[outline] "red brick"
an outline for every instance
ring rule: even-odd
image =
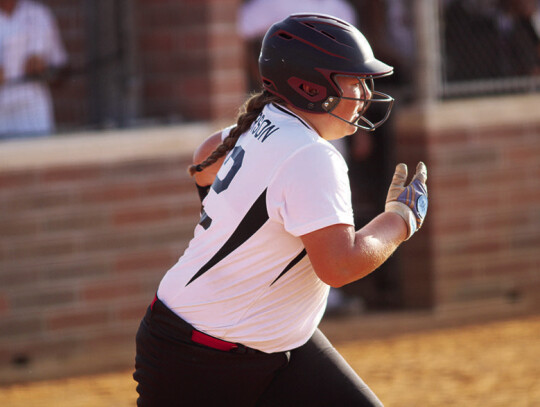
[[[86,253],[99,252],[107,252],[129,250],[137,250],[141,245],[141,232],[137,233],[127,233],[109,229],[98,233],[88,233],[80,237],[80,241],[78,245],[79,250]]]
[[[461,168],[469,168],[483,165],[492,166],[497,163],[500,158],[500,152],[493,148],[490,148],[486,146],[480,146],[482,147],[468,148],[461,151],[457,151],[452,153],[450,152],[445,155],[448,166],[461,166]]]
[[[4,254],[4,259],[9,260],[14,260],[18,258],[32,257],[41,258],[53,258],[59,256],[71,254],[75,252],[77,243],[71,238],[66,236],[66,239],[55,238],[57,239],[48,239],[26,242],[14,245],[10,247],[8,252]]]
[[[105,327],[109,319],[107,311],[99,310],[86,309],[81,310],[59,311],[52,314],[46,319],[46,323],[47,329],[52,331],[69,330],[85,328]]]
[[[523,251],[529,249],[534,251],[532,252],[536,255],[536,259],[538,262],[538,249],[540,246],[540,235],[537,228],[532,232],[524,231],[520,232],[518,231],[514,232],[510,238],[510,248],[518,252],[522,253]]]
[[[505,212],[499,211],[496,213],[490,214],[486,214],[483,216],[476,217],[475,221],[477,225],[476,228],[484,232],[488,232],[495,233],[499,231],[511,229],[515,230],[521,228],[526,229],[530,222],[529,216],[527,212],[517,212],[513,211]]]
[[[133,297],[138,295],[141,291],[140,283],[136,281],[128,281],[125,279],[120,280],[115,280],[103,281],[92,283],[87,283],[81,290],[81,297],[85,302],[104,301],[116,301],[119,299],[124,299]]]
[[[180,209],[179,215],[186,218],[196,220],[197,220],[197,222],[201,212],[201,206],[200,202],[196,201],[192,202],[183,204]]]
[[[15,213],[28,210],[30,211],[37,210],[41,211],[52,208],[65,206],[72,202],[72,195],[74,191],[69,189],[57,190],[46,190],[36,189],[18,193],[11,194],[0,201],[0,207],[9,212],[12,217]]]
[[[7,315],[11,308],[9,303],[8,300],[5,295],[1,294],[0,295],[0,317],[2,317],[2,318],[6,315]]]
[[[0,343],[8,339],[14,339],[20,337],[40,335],[43,331],[43,321],[39,316],[33,315],[20,315],[16,317],[8,316],[5,318],[0,318]]]
[[[462,239],[462,240],[453,242],[453,244],[446,244],[443,249],[445,254],[452,255],[465,255],[469,254],[480,255],[492,255],[504,248],[504,244],[499,237],[490,238],[486,236],[477,240],[471,239]]]
[[[540,203],[540,188],[514,188],[513,192],[505,197],[512,203],[521,202],[533,202]]]
[[[149,297],[147,302],[143,302],[124,304],[119,305],[114,311],[114,320],[120,323],[125,322],[139,322],[143,316],[152,299]]]
[[[103,229],[109,225],[109,211],[105,209],[101,209],[103,210],[90,212],[90,211],[75,213],[64,212],[63,214],[57,215],[59,214],[44,216],[40,223],[42,233],[55,233],[67,231],[86,231],[99,229]]]
[[[4,172],[0,172],[0,191],[4,194],[6,188],[19,188],[31,186],[36,185],[37,181],[36,171],[26,170],[28,171]]]
[[[125,273],[133,272],[134,270],[155,269],[160,269],[164,270],[173,265],[177,257],[172,254],[170,250],[159,248],[148,251],[139,251],[131,253],[121,254],[118,255],[115,263],[115,268],[118,272]]]
[[[2,262],[0,265],[0,287],[8,292],[13,289],[28,286],[30,282],[35,283],[40,281],[40,267],[36,266],[11,266],[6,262]],[[18,256],[15,260],[19,260]]]
[[[20,217],[14,217],[4,219],[0,215],[0,241],[7,241],[9,238],[14,237],[36,234],[38,230],[38,222],[36,218],[26,217],[28,216]]]
[[[49,288],[45,289],[36,286],[34,289],[19,293],[11,297],[11,302],[18,315],[21,312],[27,312],[31,309],[37,309],[51,308],[73,304],[76,300],[75,288],[73,287],[63,289],[61,288]]]
[[[512,162],[516,163],[523,166],[526,162],[537,163],[540,155],[540,144],[532,145],[532,142],[527,145],[522,146],[518,145],[512,148],[506,149],[503,153],[503,157],[508,159],[511,163]]]
[[[210,20],[215,23],[222,22],[227,22],[232,24],[231,30],[236,31],[236,25],[233,23],[237,21],[238,8],[242,0],[221,0],[219,1],[215,1],[211,3],[209,8]]]
[[[144,191],[140,186],[131,184],[123,184],[121,185],[112,185],[95,188],[91,188],[80,191],[80,199],[86,203],[90,202],[93,203],[106,202],[129,201],[144,196]]]
[[[141,51],[148,54],[157,53],[169,52],[175,48],[176,43],[173,30],[165,28],[159,30],[155,29],[150,32],[146,32],[141,38],[140,44],[141,48]]]
[[[522,179],[529,174],[528,168],[492,168],[488,167],[483,170],[475,171],[470,174],[471,182],[474,188],[486,188],[494,186],[501,186],[508,183],[511,186],[515,185],[516,179]]]
[[[83,182],[90,179],[91,180],[99,179],[101,172],[99,168],[94,166],[69,166],[71,167],[48,168],[39,172],[39,181],[45,183],[53,184],[54,183],[77,182]]]
[[[132,208],[128,209],[124,208],[120,211],[112,215],[113,224],[117,226],[127,226],[135,224],[141,224],[159,222],[164,221],[171,218],[171,210],[165,207],[144,206],[139,208]]]
[[[179,179],[173,179],[169,180],[165,179],[158,179],[153,182],[147,185],[146,189],[150,196],[162,195],[164,196],[177,195],[192,194],[196,195],[196,190],[194,181],[190,179],[183,180]],[[187,169],[188,165],[186,162],[185,166],[181,170]],[[179,170],[179,177],[183,175]]]
[[[465,234],[469,233],[474,230],[471,218],[465,217],[448,216],[446,217],[442,217],[433,222],[433,231],[436,236],[447,236],[454,235]]]

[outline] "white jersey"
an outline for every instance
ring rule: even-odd
[[[242,135],[228,155],[203,203],[204,209],[194,236],[184,254],[162,279],[157,296],[173,311],[196,328],[210,335],[270,353],[293,349],[302,345],[312,336],[324,313],[329,287],[318,278],[313,269],[299,236],[335,224],[354,224],[347,167],[343,157],[332,145],[322,138],[303,120],[282,106],[267,105],[248,131]]]

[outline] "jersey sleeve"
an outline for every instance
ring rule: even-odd
[[[277,221],[282,222],[286,231],[295,236],[300,236],[331,225],[338,224],[354,225],[350,186],[347,166],[341,154],[328,144],[320,142],[304,148],[286,160],[268,190],[268,205],[270,217]]]
[[[236,128],[236,123],[225,128],[221,131],[221,141],[224,141],[225,139],[230,133],[235,126]]]

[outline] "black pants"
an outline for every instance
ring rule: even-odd
[[[261,406],[297,407],[336,406],[382,406],[381,402],[339,354],[319,329],[306,344],[292,351],[269,354],[257,351],[244,351],[240,353],[220,351],[192,342],[187,329],[194,329],[158,300],[147,312],[141,323],[136,339],[137,349],[134,379],[138,382],[137,389],[139,397],[136,405],[146,407],[155,406],[164,407],[187,406]]]

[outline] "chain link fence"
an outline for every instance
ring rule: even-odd
[[[521,92],[537,92],[540,88],[540,3],[536,0],[448,0],[441,2],[440,17],[441,71],[442,97],[451,97],[499,94]]]
[[[176,122],[191,119],[182,109],[180,86],[173,83],[186,65],[182,55],[157,54],[161,46],[165,48],[162,21],[172,30],[186,22],[189,7],[181,0],[175,4],[137,0],[44,0],[31,2],[19,0],[13,13],[3,11],[0,32],[0,138],[30,133],[64,132],[85,129],[119,128]],[[358,11],[361,31],[366,30],[379,58],[396,66],[396,75],[388,80],[388,86],[399,87],[403,100],[415,102],[427,99],[434,101],[451,98],[539,91],[540,87],[540,0],[386,0],[370,1],[350,1]],[[51,123],[41,128],[31,125],[42,116]],[[31,66],[28,59],[37,55],[43,57]],[[65,58],[59,57],[57,47],[64,48]],[[53,45],[55,34],[61,45]],[[196,48],[180,52],[200,52]],[[167,41],[176,35],[174,30]]]

